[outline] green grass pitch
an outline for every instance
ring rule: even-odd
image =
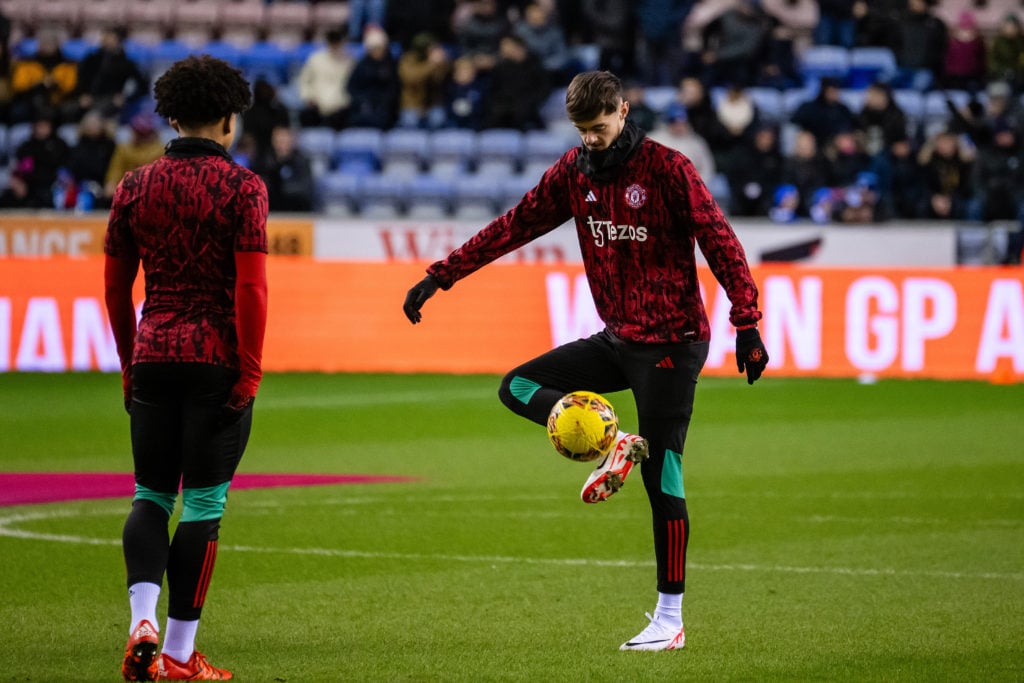
[[[688,639],[685,651],[664,653],[618,652],[618,645],[643,627],[656,599],[649,514],[638,477],[607,503],[586,507],[577,496],[590,466],[559,458],[547,443],[543,430],[508,413],[496,399],[496,376],[268,375],[257,404],[254,432],[240,471],[393,474],[417,477],[412,483],[247,490],[232,493],[221,533],[221,549],[197,643],[214,664],[233,669],[238,681],[1021,681],[1024,670],[1024,387],[977,383],[779,379],[768,376],[751,388],[740,378],[702,380],[683,465],[693,527],[684,610]],[[128,499],[0,508],[0,681],[116,681],[128,615],[119,539]],[[127,419],[120,407],[118,376],[92,374],[0,376],[0,471],[127,471],[130,467]],[[611,394],[626,429],[636,425],[631,399]]]

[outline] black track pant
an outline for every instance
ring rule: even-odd
[[[226,421],[224,407],[238,373],[215,365],[191,363],[147,363],[134,365],[132,372],[131,432],[136,486],[136,494],[122,534],[128,586],[142,581],[160,585],[166,571],[169,593],[169,616],[183,620],[199,619],[215,564],[219,527],[230,482],[247,444],[252,420],[251,406],[238,420]],[[182,515],[171,540],[168,524],[181,485],[183,504]]]
[[[543,425],[556,401],[569,391],[588,390],[603,394],[629,389],[633,392],[639,419],[639,434],[649,440],[650,456],[640,468],[652,511],[658,590],[667,593],[683,593],[685,585],[685,560],[690,531],[682,474],[682,454],[692,410],[697,379],[707,357],[707,342],[689,343],[642,344],[625,342],[605,330],[588,338],[565,344],[534,359],[509,372],[502,381],[499,396],[504,404],[519,415]]]

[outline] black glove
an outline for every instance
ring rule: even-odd
[[[253,405],[255,397],[241,391],[236,388],[232,390],[227,402],[220,408],[220,423],[222,427],[226,427],[236,424],[242,420],[246,413]]]
[[[428,299],[434,295],[440,286],[438,282],[433,276],[428,274],[427,276],[408,291],[403,307],[405,314],[412,324],[419,323],[422,317],[420,311],[421,307]]]
[[[768,354],[757,329],[753,327],[751,328],[738,330],[736,338],[736,357],[738,372],[746,371],[748,384],[752,385],[762,374],[769,360]]]

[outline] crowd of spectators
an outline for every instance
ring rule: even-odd
[[[526,131],[545,128],[544,103],[585,66],[579,46],[592,46],[595,66],[615,70],[627,83],[632,117],[655,138],[688,154],[707,181],[719,178],[722,201],[733,215],[768,217],[775,221],[856,222],[922,218],[1020,222],[1024,215],[1024,110],[1024,34],[1018,12],[1009,10],[996,30],[982,33],[969,6],[950,24],[939,18],[930,0],[817,0],[817,25],[805,36],[786,23],[785,8],[808,0],[735,0],[688,37],[682,30],[690,13],[702,9],[700,0],[435,0],[415,3],[351,0],[348,26],[327,27],[290,84],[254,77],[254,107],[245,115],[235,157],[264,176],[270,189],[272,210],[314,210],[316,185],[310,160],[296,144],[297,128],[512,128]],[[32,136],[10,151],[6,187],[0,187],[0,207],[103,207],[123,173],[160,155],[163,142],[148,97],[152,76],[125,53],[125,30],[107,28],[95,49],[76,62],[62,53],[60,35],[43,29],[36,32],[34,54],[12,54],[10,23],[0,16],[0,125],[32,124]],[[888,48],[897,68],[866,88],[855,107],[843,95],[849,84],[827,76],[809,87],[799,56],[808,44]],[[966,94],[966,102],[948,99],[948,115],[941,125],[925,125],[901,110],[894,91]],[[808,89],[806,98],[783,120],[760,111],[750,93],[751,88]],[[669,105],[655,108],[645,103],[645,89],[670,86],[678,89]],[[77,126],[72,146],[56,135],[59,126]],[[294,88],[300,106],[282,103],[281,87]],[[114,142],[118,128],[131,130],[130,138]]]

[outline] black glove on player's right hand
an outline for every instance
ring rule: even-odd
[[[411,288],[407,293],[403,307],[404,313],[412,324],[419,323],[422,317],[420,311],[421,307],[428,299],[434,295],[440,286],[438,282],[433,276],[428,274],[425,278]]]

